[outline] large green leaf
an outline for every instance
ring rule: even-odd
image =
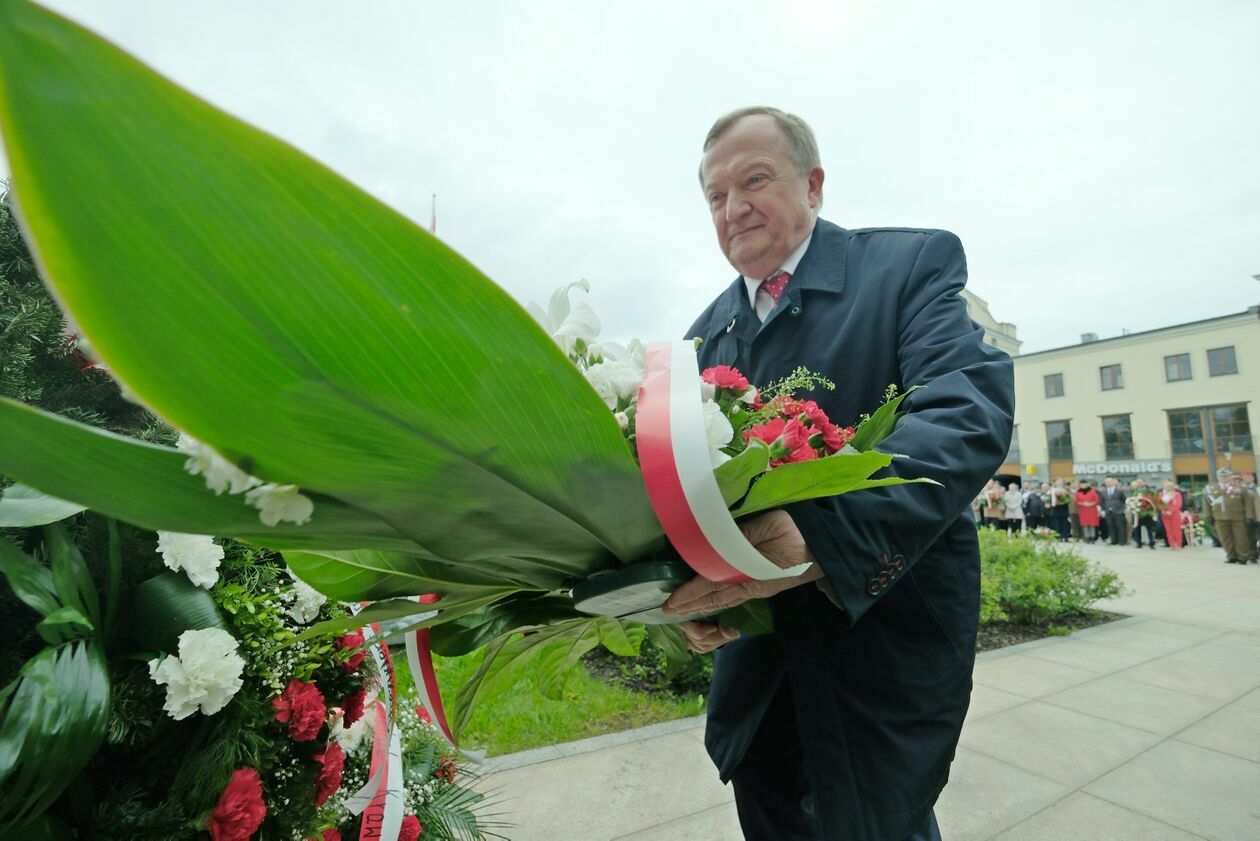
[[[715,477],[727,507],[733,506],[744,497],[753,481],[766,472],[769,468],[769,446],[758,439],[751,439],[744,450],[730,460],[719,466],[714,472]]]
[[[525,310],[466,261],[418,226],[298,151],[208,105],[84,29],[25,1],[0,4],[0,124],[22,220],[49,284],[114,374],[158,414],[265,480],[292,484],[376,514],[441,559],[481,562],[493,558],[544,557],[573,573],[650,554],[662,540],[638,472],[611,413]],[[0,454],[0,471],[18,475]]]
[[[495,638],[516,628],[550,623],[579,617],[573,606],[573,600],[566,595],[535,595],[519,594],[510,599],[488,606],[457,620],[443,623],[434,627],[430,636],[432,650],[441,656],[454,657],[469,653],[485,645]]]
[[[12,591],[23,603],[43,616],[49,615],[62,607],[50,569],[22,551],[19,547],[4,538],[0,538],[0,572],[5,576]]]
[[[15,484],[0,491],[0,528],[23,528],[43,525],[61,520],[83,511],[86,506],[60,499],[21,484]]]
[[[910,480],[894,477],[869,480],[871,474],[891,464],[894,456],[876,451],[863,452],[842,452],[822,459],[781,465],[769,471],[758,479],[742,502],[732,511],[733,515],[740,518],[799,501],[842,494],[866,488],[915,482],[933,482],[925,479]]]
[[[76,610],[98,628],[101,624],[100,603],[94,580],[83,556],[62,525],[54,523],[44,527],[45,549],[48,555],[54,584],[60,600],[63,604]]]
[[[81,640],[41,651],[25,664],[19,677],[0,694],[0,838],[17,837],[10,832],[44,812],[77,775],[95,753],[105,735],[110,695],[106,660],[98,642]]]
[[[179,637],[184,631],[209,628],[229,629],[214,600],[207,591],[196,586],[183,573],[165,572],[138,584],[128,593],[122,627],[123,632],[134,647],[142,652],[176,653]]]
[[[216,495],[206,488],[202,477],[188,474],[183,467],[187,457],[174,449],[138,442],[0,397],[0,455],[0,470],[48,493],[86,505],[94,510],[149,529],[235,537],[272,548],[375,548],[423,552],[418,545],[374,515],[325,497],[314,496],[316,511],[308,525],[298,526],[283,522],[274,527],[263,526],[256,510],[240,496]]]
[[[872,414],[859,424],[849,444],[852,448],[862,452],[871,450],[891,434],[901,414],[900,407],[906,397],[921,386],[914,386],[884,403]]]

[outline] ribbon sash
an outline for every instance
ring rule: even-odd
[[[636,437],[640,463],[649,499],[665,533],[684,561],[705,579],[724,584],[798,576],[808,568],[807,563],[784,569],[774,564],[749,543],[730,514],[713,473],[706,433],[694,343],[685,342],[653,342],[647,346],[645,378],[639,394],[636,416]]]

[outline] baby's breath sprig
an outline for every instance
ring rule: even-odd
[[[748,413],[739,425],[741,430],[748,429],[766,422],[780,413],[781,407],[775,403],[790,398],[799,391],[835,390],[835,382],[802,366],[798,366],[786,377],[773,381],[760,391],[760,395],[764,405],[761,409]]]

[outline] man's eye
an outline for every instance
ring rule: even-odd
[[[723,194],[714,194],[709,197],[709,201],[711,205],[715,205],[720,202],[723,197]]]
[[[746,183],[749,186],[754,186],[765,181],[767,176],[761,175],[757,175],[749,178]]]

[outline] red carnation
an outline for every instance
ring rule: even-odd
[[[276,710],[276,720],[281,723],[288,723],[290,737],[297,742],[314,740],[323,725],[326,715],[325,702],[322,694],[314,684],[292,679],[280,697],[273,699],[272,703]]]
[[[783,446],[790,451],[796,451],[802,447],[807,446],[811,431],[798,419],[794,418],[786,422],[780,437]]]
[[[323,829],[322,837],[322,841],[342,841],[342,836],[339,830],[334,828]]]
[[[364,707],[366,695],[366,690],[361,690],[348,696],[343,700],[341,705],[343,710],[343,727],[349,727],[362,717],[364,711]]]
[[[417,841],[423,830],[423,828],[418,818],[414,814],[405,816],[402,822],[398,837],[398,841]]]
[[[338,743],[329,741],[323,753],[314,755],[313,759],[322,765],[317,782],[317,790],[314,805],[318,807],[323,805],[326,800],[341,787],[345,758],[344,752]]]
[[[786,424],[785,420],[781,418],[773,418],[767,422],[753,427],[743,433],[746,441],[757,439],[762,441],[768,445],[773,444],[781,435]]]
[[[213,841],[246,841],[260,826],[266,814],[259,774],[254,768],[243,768],[235,771],[215,806],[206,824]]]
[[[359,648],[366,641],[362,631],[357,630],[351,633],[342,636],[334,641],[335,650],[350,649],[359,649],[345,661],[341,663],[341,667],[348,673],[352,673],[358,669],[364,658],[365,652]]]
[[[723,365],[705,369],[701,375],[702,381],[741,394],[749,388],[750,384],[746,377],[734,367]]]

